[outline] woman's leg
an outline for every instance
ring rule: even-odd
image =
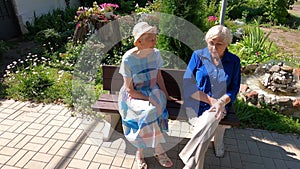
[[[138,164],[138,169],[147,169],[147,165],[144,159],[143,150],[144,149],[138,148],[136,154],[136,160]]]

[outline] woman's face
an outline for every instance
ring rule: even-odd
[[[141,45],[143,49],[152,48],[154,48],[156,45],[156,34],[154,33],[146,33],[142,35],[140,39],[141,39]]]
[[[227,45],[223,40],[223,39],[219,37],[215,37],[213,38],[212,38],[207,41],[208,47],[209,50],[212,56],[214,57],[218,56],[218,57],[222,58],[227,47]]]

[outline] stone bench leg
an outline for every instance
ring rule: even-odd
[[[223,138],[224,138],[225,129],[232,127],[229,125],[218,125],[218,126],[215,133],[214,140],[213,144],[214,144],[215,153],[216,157],[223,157],[224,155],[224,142]]]
[[[120,115],[119,114],[115,114],[103,113],[105,117],[104,118],[104,128],[102,129],[103,137],[103,141],[108,141],[110,138],[120,118]]]

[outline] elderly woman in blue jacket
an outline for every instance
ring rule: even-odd
[[[188,64],[184,77],[184,105],[186,108],[188,117],[191,123],[197,131],[191,141],[199,137],[199,131],[202,135],[198,146],[194,149],[187,144],[180,155],[186,165],[185,168],[203,168],[204,158],[205,153],[207,150],[209,141],[213,136],[216,128],[220,120],[224,117],[235,100],[239,90],[241,78],[240,63],[239,57],[229,52],[227,48],[232,40],[232,36],[230,30],[224,26],[218,25],[209,29],[205,37],[207,44],[206,48],[194,51]],[[188,155],[185,151],[195,151],[197,155]],[[206,126],[210,134],[203,134],[202,132]],[[198,117],[205,115],[205,111],[208,117],[204,120]],[[208,122],[209,116],[211,116],[212,121]],[[209,123],[203,127],[202,123]]]

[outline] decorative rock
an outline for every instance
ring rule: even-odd
[[[280,70],[280,66],[276,65],[274,65],[274,67],[273,65],[269,71],[270,72],[279,72]]]
[[[284,72],[292,73],[293,72],[293,68],[289,66],[285,65],[284,64],[281,68],[281,70],[286,71]]]

